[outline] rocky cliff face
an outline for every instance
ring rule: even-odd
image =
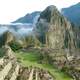
[[[79,70],[80,66],[79,64],[80,64],[79,60],[80,62],[79,50],[77,53],[77,49],[79,49],[80,41],[79,35],[80,36],[78,33],[79,31],[77,33],[77,30],[80,30],[74,26],[63,16],[60,13],[56,8],[55,6],[50,6],[48,7],[41,13],[37,23],[36,29],[35,27],[34,31],[37,37],[41,43],[46,45],[48,48],[47,50],[47,48],[44,50],[42,51],[46,51],[43,53],[45,53],[44,58],[47,54],[49,59],[48,60],[50,59],[50,63],[54,65],[60,69],[64,70],[76,80],[80,80],[80,71],[79,73],[80,69]]]
[[[62,16],[55,6],[50,6],[48,7],[41,13],[37,23],[37,27],[33,30],[35,31],[38,38],[41,42],[45,44],[49,47],[55,49],[70,48],[68,49],[73,48],[77,47],[76,46],[74,33],[70,22],[64,17]]]

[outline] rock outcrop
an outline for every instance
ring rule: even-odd
[[[72,29],[72,25],[71,24],[66,18],[62,16],[55,6],[50,6],[48,7],[41,13],[37,23],[37,26],[34,30],[36,35],[40,41],[44,44],[45,44],[50,48],[56,49],[69,48],[69,49],[73,48],[73,50],[76,46],[75,38],[74,33]]]
[[[0,46],[2,46],[6,44],[8,44],[15,39],[14,38],[14,37],[12,33],[8,31],[4,32],[0,37]]]
[[[79,71],[80,65],[79,66],[80,62],[80,56],[79,51],[76,50],[79,49],[78,44],[79,46],[78,42],[79,44],[79,35],[80,34],[76,33],[76,28],[75,30],[73,24],[72,24],[63,16],[62,16],[55,6],[50,6],[48,7],[41,13],[37,23],[37,25],[34,30],[36,36],[40,42],[44,45],[46,45],[45,49],[46,47],[46,49],[43,50],[43,54],[42,54],[44,58],[47,56],[47,60],[48,60],[50,64],[54,65],[59,69],[64,70],[76,80],[80,80],[80,69]],[[76,71],[76,67],[78,68]],[[77,63],[79,64],[76,64]]]

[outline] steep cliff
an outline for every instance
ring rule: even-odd
[[[80,39],[79,37],[80,35],[78,34],[79,30],[78,32],[79,29],[77,28],[69,21],[63,16],[62,16],[55,6],[50,6],[48,7],[41,13],[37,23],[37,25],[34,30],[35,33],[40,42],[48,47],[49,48],[45,48],[45,49],[41,51],[44,51],[45,54],[44,55],[43,53],[44,59],[47,54],[48,58],[48,59],[52,65],[54,65],[58,68],[65,71],[70,75],[76,80],[80,80],[80,71],[79,73],[80,69],[80,56],[79,51],[76,50],[79,49],[80,43]]]
[[[42,43],[47,45],[49,47],[55,49],[57,49],[70,48],[68,49],[73,48],[73,50],[76,46],[75,38],[71,23],[64,17],[62,16],[55,6],[52,5],[48,7],[41,13],[37,23],[37,27],[34,29],[35,33],[38,38]]]

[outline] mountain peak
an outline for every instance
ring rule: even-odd
[[[59,12],[56,7],[57,6],[51,5],[47,7],[40,15],[40,17],[47,20],[47,22],[51,22],[50,21],[51,16],[58,15],[59,13]],[[39,20],[39,19],[38,18],[38,20]]]
[[[67,17],[70,21],[76,25],[80,26],[80,2],[67,8],[63,8],[62,10],[62,14]]]
[[[22,17],[21,17],[13,22],[11,23],[24,23],[22,24],[27,23],[33,24],[34,22],[34,18],[35,20],[36,16],[40,15],[40,11],[34,11],[36,12],[29,13]]]
[[[51,11],[53,11],[57,9],[56,6],[52,5],[49,6],[45,9],[47,9]]]

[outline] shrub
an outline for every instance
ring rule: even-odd
[[[21,49],[23,47],[17,42],[13,42],[9,44],[12,50],[15,51]]]

